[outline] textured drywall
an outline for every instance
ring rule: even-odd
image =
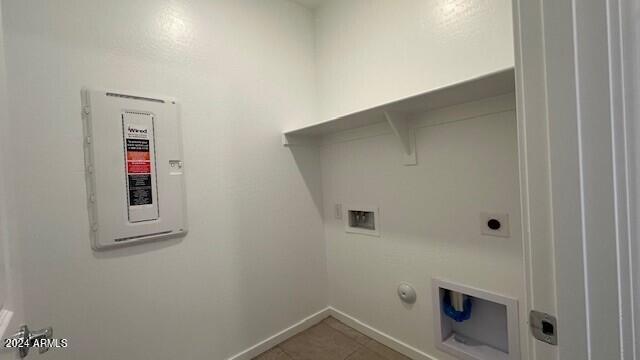
[[[330,305],[381,331],[438,359],[452,358],[437,350],[434,343],[431,279],[438,278],[518,299],[521,303],[524,298],[524,282],[520,214],[516,121],[514,110],[498,110],[492,114],[484,114],[483,106],[477,106],[477,113],[469,119],[468,104],[464,115],[454,108],[423,115],[426,119],[438,119],[433,125],[416,130],[418,166],[402,166],[400,146],[391,132],[368,137],[365,130],[351,141],[330,143],[322,148],[323,190],[324,194]],[[335,218],[334,204],[380,207],[380,237],[345,233],[343,221]],[[506,238],[481,235],[480,212],[509,213],[511,237]],[[408,306],[400,301],[396,293],[399,282],[409,282],[415,286],[419,298],[414,305]],[[522,326],[522,337],[526,336],[526,327]],[[521,313],[521,324],[527,315]]]
[[[514,65],[511,0],[350,0],[346,1],[331,1],[316,10],[316,52],[318,67],[319,116],[323,119],[331,118],[403,98],[446,85],[500,70]]]
[[[10,119],[8,110],[7,75],[5,63],[5,46],[2,22],[2,4],[0,1],[0,170],[0,209],[0,297],[3,311],[2,328],[4,332],[0,334],[3,338],[12,335],[24,322],[24,317],[21,284],[21,272],[16,270],[19,266],[21,261],[18,239],[16,235],[16,219],[9,204],[15,199],[15,193],[9,185],[9,180],[12,173],[9,169],[11,157],[14,152],[11,144],[13,135],[10,131]],[[16,352],[8,350],[0,353],[0,359],[5,360],[15,359]]]
[[[321,150],[330,305],[428,354],[444,359],[450,358],[434,348],[430,278],[438,277],[523,300],[524,286],[519,194],[516,122],[514,110],[484,116],[479,106],[475,119],[422,128],[417,131],[418,166],[402,167],[397,143],[391,133],[370,137],[378,131],[363,129],[352,141],[332,143]],[[353,0],[329,2],[316,10],[316,40],[318,111],[319,119],[329,119],[514,66],[511,0]],[[380,205],[382,236],[346,235],[342,221],[334,218],[334,204]],[[509,212],[512,238],[493,238],[480,235],[480,214],[484,212]],[[400,281],[412,282],[418,290],[418,302],[413,306],[404,306],[394,293]],[[439,114],[442,121],[456,121],[456,109]]]
[[[13,196],[11,189],[7,186],[8,170],[8,157],[11,152],[9,144],[11,137],[9,130],[9,122],[7,84],[7,76],[5,64],[5,54],[2,21],[2,5],[0,2],[0,170],[0,213],[0,303],[4,309],[11,308],[14,313],[17,312],[21,313],[20,300],[20,292],[17,286],[16,279],[10,279],[8,270],[13,264],[13,262],[18,262],[14,239],[11,234],[15,225],[10,220],[8,203],[7,199]],[[10,256],[13,252],[15,256],[12,263]],[[6,331],[13,331],[11,327]],[[15,323],[10,325],[15,327]]]
[[[8,190],[5,185],[6,181],[6,157],[9,149],[6,145],[9,139],[8,128],[7,94],[6,81],[5,58],[1,15],[2,13],[1,2],[0,4],[0,170],[0,188],[0,199],[5,199],[8,195]],[[5,273],[6,267],[6,262],[5,254],[10,232],[7,222],[7,205],[6,201],[0,201],[0,245],[1,252],[0,255],[0,304],[5,304],[7,295],[7,278]]]
[[[326,263],[317,189],[309,189],[291,153],[280,145],[280,131],[312,120],[314,97],[313,18],[308,10],[290,1],[124,0],[104,1],[18,0],[2,2],[10,100],[9,134],[7,175],[13,195],[8,204],[17,225],[16,240],[22,247],[26,265],[23,270],[27,322],[34,328],[53,325],[56,337],[69,339],[69,349],[48,352],[48,359],[155,359],[224,359],[255,344],[326,306]],[[186,238],[97,253],[91,251],[85,193],[80,95],[82,85],[175,96],[181,101],[190,232]],[[300,154],[306,164],[319,161],[309,154]]]
[[[326,147],[321,154],[299,148],[294,153],[280,146],[280,131],[420,92],[512,65],[510,5],[507,1],[472,0],[332,1],[317,11],[317,19],[307,10],[289,1],[134,0],[123,1],[6,0],[2,3],[11,116],[3,122],[6,179],[12,195],[4,201],[26,264],[22,269],[28,323],[35,327],[54,325],[57,337],[69,337],[71,348],[46,355],[53,359],[223,359],[241,351],[330,304],[426,352],[432,352],[428,280],[437,275],[516,297],[521,297],[519,239],[482,239],[473,231],[478,223],[477,211],[507,209],[512,216],[512,234],[518,230],[515,141],[513,113],[482,120],[490,126],[450,124],[419,130],[419,166],[402,167],[391,135]],[[96,254],[90,249],[85,201],[79,91],[82,85],[176,96],[182,107],[190,233],[186,238]],[[383,237],[370,239],[342,233],[342,225],[333,220],[333,204],[337,201],[381,205]],[[395,289],[398,279],[413,282],[421,299],[412,309],[398,307]],[[467,162],[489,154],[491,146],[510,150],[492,175]],[[321,213],[325,201],[327,253]],[[331,286],[327,292],[327,262],[330,268]],[[504,186],[505,196],[493,196]],[[473,179],[474,192],[466,188]]]

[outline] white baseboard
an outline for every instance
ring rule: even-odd
[[[414,360],[436,360],[438,359],[425,353],[393,337],[374,328],[369,325],[358,320],[353,317],[334,308],[330,307],[329,308],[330,315],[347,325],[392,349]]]
[[[249,360],[255,357],[277,345],[299,333],[313,326],[331,315],[330,308],[326,308],[314,314],[313,314],[297,323],[264,340],[257,344],[229,358],[228,360]]]
[[[255,345],[229,358],[228,360],[250,360],[277,345],[320,322],[326,318],[332,316],[347,325],[392,349],[403,354],[412,359],[417,360],[439,360],[401,341],[366,324],[343,312],[332,307],[328,307],[312,315],[270,337]]]

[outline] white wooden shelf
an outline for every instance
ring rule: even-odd
[[[288,130],[283,133],[283,146],[306,146],[319,144],[320,139],[325,135],[366,126],[386,121],[396,135],[404,153],[403,162],[407,165],[416,165],[415,146],[415,138],[413,129],[409,128],[407,119],[412,115],[435,109],[456,105],[514,92],[515,88],[514,68],[510,68],[429,91],[424,93],[346,115],[318,123],[295,129]]]

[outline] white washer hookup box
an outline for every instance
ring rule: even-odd
[[[122,246],[148,241],[184,236],[187,232],[187,227],[182,140],[179,105],[174,98],[142,95],[129,92],[85,89],[81,91],[87,195],[92,246],[96,250]]]

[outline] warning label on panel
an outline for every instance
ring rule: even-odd
[[[127,169],[129,206],[140,206],[153,204],[151,166],[149,131],[146,127],[134,125],[127,125],[125,133]]]
[[[141,174],[139,175],[128,175],[129,187],[129,206],[133,206],[148,205],[153,203],[152,197],[151,174]]]
[[[127,164],[127,169],[129,174],[150,173],[151,171],[151,165],[149,161],[128,161]]]
[[[129,157],[130,155],[135,157],[135,156],[147,154],[146,160],[149,160],[149,139],[135,139],[127,138],[127,142],[128,160],[135,160]]]

